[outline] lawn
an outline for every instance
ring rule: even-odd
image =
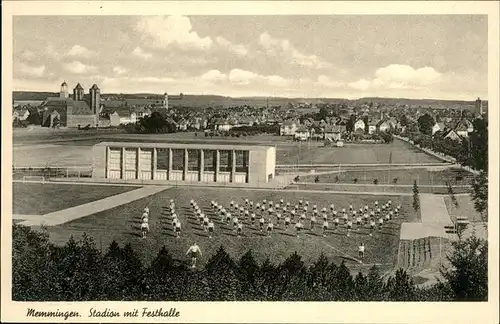
[[[13,214],[40,215],[76,206],[114,195],[126,192],[138,188],[131,186],[104,186],[90,185],[38,183],[13,183]]]
[[[390,170],[386,167],[378,170],[367,170],[345,171],[318,175],[319,179],[319,183],[354,183],[354,179],[358,179],[356,183],[365,184],[373,184],[376,178],[379,184],[387,184],[412,185],[416,180],[418,185],[446,185],[447,182],[452,185],[469,185],[473,176],[471,173],[463,169],[453,168],[442,170],[431,170],[424,168],[419,168],[403,169],[397,168]],[[316,175],[302,176],[300,182],[314,182]],[[395,178],[398,181],[394,182]]]
[[[261,190],[246,191],[234,189],[171,188],[158,194],[65,224],[49,228],[51,241],[63,245],[71,235],[79,237],[85,232],[94,237],[98,246],[104,249],[114,240],[121,244],[129,242],[139,251],[144,261],[149,262],[154,257],[161,246],[166,245],[175,258],[184,259],[184,254],[189,246],[196,241],[204,253],[201,263],[205,261],[222,244],[233,258],[239,258],[249,249],[253,250],[257,259],[261,261],[268,257],[274,262],[280,262],[296,250],[307,263],[316,260],[322,252],[337,263],[347,254],[346,262],[354,264],[350,257],[357,257],[357,246],[363,241],[367,247],[365,263],[377,263],[390,267],[394,264],[398,247],[400,223],[415,217],[410,205],[410,197],[394,197],[350,195],[335,195],[324,193],[307,193],[267,191]],[[325,239],[319,233],[319,228],[315,232],[305,231],[298,239],[292,229],[285,231],[282,224],[276,228],[271,237],[267,237],[257,229],[257,224],[253,226],[245,221],[242,238],[237,238],[231,227],[222,223],[218,217],[214,218],[215,228],[215,236],[211,240],[200,227],[197,220],[193,218],[189,205],[189,199],[194,198],[209,217],[215,217],[209,207],[210,201],[215,200],[228,206],[231,199],[242,204],[245,197],[257,202],[265,199],[277,201],[281,199],[295,203],[300,199],[309,200],[311,210],[314,203],[320,208],[327,207],[334,202],[337,210],[348,208],[350,203],[358,209],[366,204],[373,206],[375,199],[381,203],[391,199],[394,204],[401,204],[403,208],[401,216],[388,224],[379,232],[370,237],[367,228],[362,228],[358,233],[355,229],[350,237],[346,237],[346,229],[341,224],[340,229],[332,231],[333,224],[330,218],[330,231]],[[180,239],[175,239],[169,216],[165,209],[170,198],[175,200],[178,214],[183,226],[183,231]],[[151,212],[150,223],[151,232],[147,239],[141,239],[139,231],[140,217],[145,206],[149,207]],[[308,228],[310,221],[305,221]]]
[[[483,222],[481,215],[476,211],[474,207],[474,203],[471,197],[467,195],[467,196],[460,195],[455,197],[458,204],[458,206],[452,203],[451,197],[447,195],[444,198],[447,209],[453,221],[457,217],[467,217],[470,222]]]
[[[357,163],[355,164],[389,163],[391,159],[393,163],[404,163],[408,164],[427,163],[436,163],[441,161],[431,156],[426,154],[404,142],[397,140],[389,144],[347,144],[343,147],[323,147],[321,143],[315,142],[308,143],[308,142],[297,143],[292,147],[278,146],[277,155],[277,164],[346,164]],[[392,152],[392,159],[390,158]]]

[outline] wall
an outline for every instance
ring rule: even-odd
[[[95,126],[96,122],[95,117],[95,115],[76,115],[68,114],[67,119],[67,127],[75,127],[75,128],[79,126],[84,127],[87,125]]]
[[[248,175],[248,183],[255,185],[266,183],[268,182],[267,176],[271,173],[274,179],[275,171],[275,165],[276,151],[274,147],[272,147],[266,150],[260,149],[254,150],[250,149],[249,152]],[[93,178],[106,178],[107,158],[107,147],[105,146],[95,145],[93,151]],[[171,170],[169,180],[178,181],[182,181],[183,172],[181,171],[175,172]],[[197,182],[199,177],[197,172],[188,172],[187,182]],[[218,182],[224,182],[224,174],[227,174],[225,182],[230,182],[230,173],[219,172]],[[213,173],[205,171],[204,181],[213,182]],[[235,174],[235,182],[244,182],[244,173],[239,174]],[[157,180],[162,181],[166,181],[167,179],[166,174],[160,174],[156,171]],[[115,145],[111,145],[114,147],[120,147],[120,143]],[[220,147],[219,149],[224,149],[224,147]],[[236,181],[237,176],[239,181]]]
[[[92,173],[92,177],[95,178],[105,178],[106,176],[106,167],[107,147],[105,146],[99,146],[97,145],[93,147],[93,154]]]

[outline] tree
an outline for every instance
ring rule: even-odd
[[[279,285],[280,291],[279,295],[281,300],[301,300],[305,299],[303,286],[304,287],[306,283],[306,273],[304,263],[299,255],[295,252],[287,258],[281,265],[278,269],[278,273],[277,280]]]
[[[164,245],[155,257],[146,271],[145,282],[144,281],[145,289],[145,295],[148,300],[171,300],[175,298],[172,287],[174,286],[172,278],[173,269],[174,265],[172,257]]]
[[[404,114],[402,114],[399,120],[400,125],[404,127],[408,126],[409,124],[408,117]]]
[[[441,269],[441,273],[445,279],[444,288],[453,294],[455,300],[460,301],[486,301],[488,298],[488,246],[486,241],[473,236],[464,240],[460,238],[459,240],[452,242],[453,250],[447,258],[451,265]]]
[[[482,170],[478,175],[474,177],[472,184],[471,196],[474,203],[474,207],[477,212],[481,214],[484,222],[487,222],[488,218],[488,173]]]
[[[305,297],[309,300],[320,301],[327,301],[331,299],[331,294],[328,288],[328,286],[330,279],[331,267],[330,269],[328,260],[322,252],[317,261],[311,265],[308,274],[308,280],[307,285],[309,289]]]
[[[367,278],[367,284],[365,292],[366,294],[363,300],[370,301],[380,301],[384,300],[384,283],[377,268],[374,264],[370,269]]]
[[[41,125],[41,119],[39,114],[37,110],[35,109],[28,111],[30,112],[29,115],[26,120],[27,121],[29,125]]]
[[[207,262],[205,268],[207,275],[210,279],[208,282],[209,294],[208,299],[214,301],[228,301],[237,299],[238,291],[241,291],[238,285],[239,284],[237,276],[237,268],[234,262],[222,246],[216,252]]]
[[[354,126],[356,121],[356,117],[355,115],[351,115],[349,119],[346,124],[346,130],[348,133],[352,133],[354,130]]]
[[[60,119],[56,116],[55,116],[52,121],[52,128],[59,128],[60,126]]]
[[[488,133],[487,122],[482,119],[476,119],[473,123],[474,131],[470,134],[471,158],[471,167],[477,170],[488,170]]]
[[[344,259],[341,264],[337,268],[334,275],[335,281],[335,288],[338,295],[336,300],[345,301],[350,301],[354,300],[355,294],[354,286],[354,282],[352,277],[348,269],[345,264]]]
[[[435,122],[433,118],[428,114],[426,113],[418,118],[418,128],[420,132],[426,135],[432,135],[432,127],[434,126]]]
[[[416,180],[414,180],[413,191],[413,207],[416,213],[420,208],[419,193],[419,191],[418,186]]]
[[[356,296],[356,300],[363,301],[365,300],[367,294],[368,286],[368,282],[366,277],[360,272],[359,271],[354,280],[355,292]]]
[[[56,270],[56,265],[53,261],[51,256],[56,253],[57,249],[49,241],[48,233],[34,231],[29,227],[18,225],[13,225],[12,230],[12,296],[13,300],[18,301],[58,300],[60,293],[58,282],[62,279]]]
[[[414,300],[415,294],[415,290],[414,285],[412,280],[409,276],[406,271],[400,268],[396,272],[395,276],[390,278],[387,283],[387,288],[390,301],[410,301]]]
[[[363,119],[364,125],[365,123],[365,127],[364,131],[366,135],[367,134],[369,133],[369,120],[368,116],[364,116]]]
[[[241,284],[239,294],[238,300],[258,300],[257,289],[257,284],[256,280],[259,270],[259,266],[255,260],[253,255],[252,250],[248,250],[241,258],[238,264],[238,277]]]

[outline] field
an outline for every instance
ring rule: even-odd
[[[458,206],[454,205],[450,197],[446,195],[444,198],[447,209],[452,219],[454,219],[457,217],[467,217],[470,222],[484,222],[481,216],[474,208],[474,204],[471,197],[467,195],[468,196],[456,196],[456,201],[457,199]]]
[[[394,264],[398,249],[400,222],[410,221],[416,217],[410,206],[410,197],[395,197],[348,195],[337,195],[312,193],[282,192],[259,190],[245,191],[233,189],[170,188],[158,194],[65,224],[49,228],[50,238],[55,243],[64,244],[70,236],[79,237],[85,232],[93,236],[99,248],[105,249],[114,240],[121,244],[129,242],[140,252],[144,261],[149,262],[154,257],[161,246],[165,245],[175,258],[184,259],[184,253],[191,244],[196,241],[204,253],[202,264],[222,244],[231,256],[239,258],[249,249],[253,250],[257,259],[261,261],[268,257],[274,262],[280,262],[296,250],[301,255],[306,263],[316,260],[321,253],[338,262],[344,259],[353,265],[352,257],[357,257],[357,246],[363,241],[367,247],[365,263],[376,263],[390,268]],[[209,207],[210,201],[215,200],[228,206],[231,199],[242,204],[245,196],[254,202],[266,199],[290,201],[295,204],[301,199],[310,201],[310,211],[314,203],[320,208],[327,207],[332,203],[336,205],[336,209],[347,208],[351,204],[358,209],[366,204],[373,206],[375,199],[382,203],[392,198],[393,204],[400,204],[404,207],[401,216],[389,223],[379,232],[370,237],[367,228],[362,227],[358,233],[355,229],[350,237],[346,237],[346,230],[342,224],[338,230],[333,231],[333,225],[330,219],[330,230],[326,238],[321,237],[319,228],[313,232],[306,230],[298,239],[293,229],[285,230],[282,224],[277,227],[271,237],[267,237],[257,229],[257,224],[251,225],[248,221],[244,221],[243,237],[238,238],[231,227],[222,223],[218,217],[214,218],[215,228],[215,235],[211,240],[200,227],[189,207],[189,199],[194,198],[209,217],[215,217]],[[175,238],[166,208],[170,199],[175,199],[178,214],[183,226],[181,238]],[[149,207],[151,212],[150,223],[151,232],[147,239],[140,238],[139,228],[142,211],[145,206]],[[309,220],[305,224],[309,228]]]
[[[448,182],[452,185],[469,185],[472,178],[472,174],[466,170],[455,168],[441,170],[437,170],[422,168],[394,169],[390,171],[386,168],[377,170],[367,170],[345,171],[318,175],[320,183],[354,183],[354,179],[357,179],[357,183],[362,184],[373,184],[376,178],[379,184],[388,184],[411,185],[416,181],[418,185],[444,185]],[[301,182],[314,182],[316,176],[315,175],[301,177]],[[397,179],[396,183],[393,179]]]
[[[36,215],[40,215],[76,206],[114,195],[132,190],[136,187],[130,186],[107,186],[66,184],[18,183],[13,183],[13,214]]]
[[[392,151],[392,163],[439,163],[439,160],[424,153],[401,141],[397,140],[390,144],[349,144],[342,148],[332,147],[323,147],[321,142],[314,142],[309,143],[293,142],[289,138],[269,135],[262,135],[238,138],[224,137],[205,138],[202,132],[196,136],[192,133],[181,133],[154,135],[120,134],[68,130],[67,133],[62,132],[46,133],[42,132],[36,136],[29,134],[22,134],[14,137],[13,157],[13,166],[30,166],[34,167],[59,166],[83,167],[92,165],[92,146],[103,141],[130,141],[141,142],[145,141],[185,143],[233,144],[236,142],[251,145],[261,145],[276,146],[276,164],[344,164],[357,163],[362,164],[389,163],[391,153]]]
[[[409,164],[424,163],[435,163],[441,161],[426,154],[404,142],[396,140],[392,143],[388,144],[347,144],[343,147],[322,147],[322,144],[315,142],[309,144],[305,142],[299,143],[293,148],[278,146],[277,155],[277,164],[342,164],[357,163],[361,164],[382,163],[386,164],[390,162],[390,157],[392,152],[392,163],[405,163]]]

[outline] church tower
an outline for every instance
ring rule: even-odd
[[[62,98],[67,99],[69,96],[68,90],[68,86],[66,82],[65,81],[61,84],[60,93],[60,98]]]
[[[80,83],[79,82],[73,90],[73,100],[78,101],[82,101],[84,96],[84,90]]]
[[[97,115],[99,114],[100,106],[100,90],[96,84],[95,84],[89,89],[89,93],[90,101],[89,99],[90,107],[91,111],[95,114]]]
[[[166,91],[164,94],[163,108],[168,111],[169,106],[168,103],[168,94]]]
[[[481,116],[483,115],[483,109],[482,100],[480,98],[477,98],[476,102],[475,100],[475,114]]]

